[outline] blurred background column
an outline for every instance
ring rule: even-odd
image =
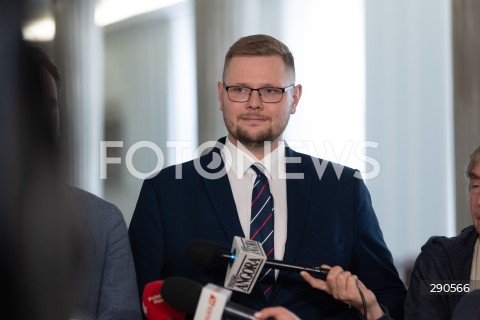
[[[103,40],[101,28],[95,25],[95,8],[96,0],[55,0],[54,5],[54,12],[56,24],[56,34],[54,42],[55,59],[58,64],[62,78],[62,87],[60,100],[61,128],[66,162],[69,166],[69,178],[74,185],[100,196],[103,194],[99,171],[99,154],[100,142],[103,138],[103,119],[104,115],[103,106]]]
[[[470,154],[480,143],[480,38],[480,2],[472,0],[452,0],[453,50],[454,88],[454,112],[455,134],[455,152],[456,194],[457,198],[456,205],[456,212],[457,232],[472,223],[468,201],[467,185],[464,173]]]
[[[230,1],[216,0],[195,0],[196,47],[197,57],[197,79],[198,101],[198,120],[199,144],[211,140],[215,140],[227,133],[223,123],[216,92],[217,81],[221,79],[225,52],[234,40],[239,37],[241,25],[233,23],[238,15],[242,15],[242,10],[235,12],[235,5],[237,0]]]
[[[112,147],[107,150],[108,156],[121,160],[121,164],[109,164],[106,170],[105,189],[104,198],[116,204],[122,211],[128,224],[133,213],[144,178],[153,174],[157,166],[163,167],[191,159],[197,142],[196,92],[194,30],[194,16],[193,3],[189,1],[180,1],[175,4],[163,7],[104,26],[105,74],[105,141],[122,141],[123,147]],[[131,167],[126,163],[130,155]],[[156,149],[163,157],[156,154],[152,148]],[[113,11],[110,6],[106,13]]]

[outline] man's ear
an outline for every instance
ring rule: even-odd
[[[303,85],[299,84],[295,86],[293,90],[293,100],[290,109],[290,113],[293,114],[295,113],[302,94],[302,86]]]
[[[218,81],[217,86],[218,93],[218,97],[220,109],[220,111],[223,111],[223,102],[222,104],[223,98],[223,88],[224,90],[223,83],[220,81]]]

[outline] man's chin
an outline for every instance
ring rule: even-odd
[[[237,141],[246,147],[250,149],[255,148],[253,149],[264,148],[265,143],[277,140],[278,137],[275,137],[273,130],[260,130],[256,131],[252,130],[237,129],[236,131],[230,133]]]
[[[274,140],[271,136],[267,136],[267,135],[251,137],[252,136],[244,136],[240,135],[237,139],[240,143],[248,148],[253,148],[257,149],[260,148],[264,148],[264,147],[266,143],[270,143]]]
[[[265,144],[265,142],[263,141],[238,141],[248,149],[263,149]]]

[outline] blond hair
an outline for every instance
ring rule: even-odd
[[[236,41],[229,49],[225,57],[223,76],[225,79],[225,74],[229,63],[233,57],[244,56],[280,56],[288,68],[290,68],[295,76],[295,69],[293,56],[289,49],[285,44],[271,36],[262,34],[257,34],[243,37]]]

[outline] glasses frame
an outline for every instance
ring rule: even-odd
[[[251,97],[253,91],[257,91],[260,99],[263,103],[278,103],[282,101],[284,93],[292,88],[294,88],[295,84],[291,84],[285,87],[270,87],[252,88],[244,86],[237,86],[239,85],[233,86],[228,86],[224,83],[223,82],[223,86],[227,93],[227,97],[233,102],[237,102],[242,103],[249,101]],[[262,95],[259,91],[265,89],[277,89],[282,90],[282,94],[279,100],[274,102],[268,102],[263,100]],[[227,91],[231,88],[235,88],[238,87],[246,89],[249,89],[250,91],[247,99],[242,101],[234,100],[229,96],[229,91]]]

